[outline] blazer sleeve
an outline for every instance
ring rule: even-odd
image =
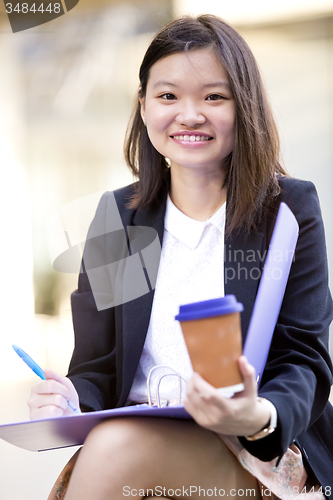
[[[115,317],[116,307],[111,307],[112,301],[112,287],[101,280],[98,284],[94,283],[94,292],[91,286],[91,277],[94,270],[107,270],[108,264],[115,260],[109,240],[114,234],[107,226],[107,218],[109,199],[109,193],[105,193],[101,199],[86,239],[78,285],[78,289],[71,295],[72,314],[75,338],[75,345],[67,376],[71,379],[79,395],[81,410],[86,411],[100,410],[114,407],[117,401],[116,392],[116,350]],[[104,272],[104,277],[108,274]]]
[[[296,217],[299,225],[299,236],[281,309],[273,337],[269,355],[259,390],[259,395],[268,399],[275,405],[278,415],[278,426],[275,432],[263,439],[251,442],[242,437],[239,438],[244,447],[253,455],[264,461],[268,461],[282,456],[292,442],[318,419],[324,409],[328,399],[332,382],[332,366],[328,348],[329,325],[332,319],[332,301],[328,285],[328,271],[324,230],[318,198],[314,185],[310,182],[286,179],[282,183],[281,201],[285,201]]]

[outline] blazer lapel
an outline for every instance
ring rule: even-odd
[[[142,265],[141,270],[143,270],[147,284],[147,293],[143,294],[139,297],[123,304],[121,308],[122,332],[122,339],[118,339],[122,344],[121,374],[118,372],[118,380],[122,380],[120,397],[118,406],[124,405],[135,375],[145,340],[149,324],[156,280],[160,258],[164,229],[164,220],[166,205],[165,201],[146,212],[137,210],[133,215],[131,225],[126,227],[129,242],[130,252],[132,256],[139,254]]]

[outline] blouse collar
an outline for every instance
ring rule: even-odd
[[[223,204],[210,218],[205,221],[198,221],[187,216],[178,209],[171,200],[168,194],[164,226],[166,230],[183,243],[192,249],[195,249],[198,245],[206,226],[211,225],[215,226],[221,233],[223,237],[224,235],[226,203]]]

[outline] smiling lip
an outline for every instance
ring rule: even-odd
[[[208,143],[209,141],[213,140],[213,137],[207,134],[200,132],[178,131],[171,135],[170,134],[170,138],[171,138],[177,142],[183,144],[197,145],[202,144]]]

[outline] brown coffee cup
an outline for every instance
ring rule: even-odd
[[[238,364],[238,359],[242,353],[242,341],[241,334],[240,313],[243,309],[243,305],[237,301],[234,295],[228,295],[222,298],[189,304],[181,306],[176,319],[180,321],[181,327],[194,371],[199,373],[205,380],[215,387],[220,389],[224,396],[229,397],[245,388]]]

